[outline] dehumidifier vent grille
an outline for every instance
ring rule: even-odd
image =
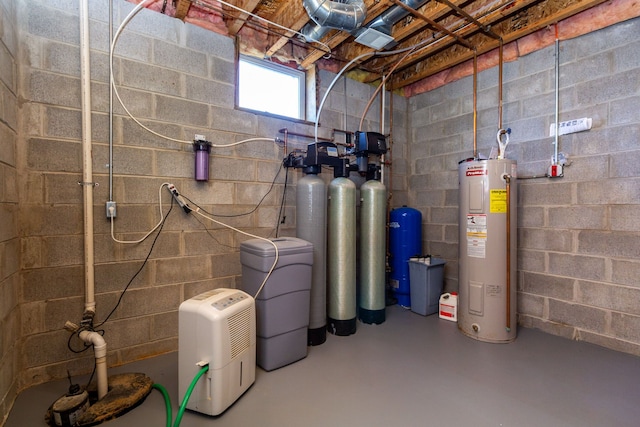
[[[233,359],[243,351],[251,346],[251,334],[252,330],[251,326],[254,307],[252,306],[229,317],[228,320],[231,349],[231,358]]]

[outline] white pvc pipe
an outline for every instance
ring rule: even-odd
[[[85,313],[95,314],[96,307],[95,298],[93,211],[93,193],[94,187],[92,169],[91,112],[89,23],[88,0],[79,0],[80,33],[81,71],[82,138],[83,170],[83,179],[81,185],[83,189],[84,211],[84,252],[85,274]],[[84,330],[79,335],[84,342],[93,344],[96,363],[96,368],[98,395],[98,399],[102,399],[107,394],[108,388],[106,355],[107,347],[105,340],[98,332]]]
[[[81,185],[83,189],[84,211],[84,260],[85,282],[85,312],[89,311],[95,313],[96,306],[95,301],[94,258],[93,207],[93,192],[94,186],[92,172],[91,116],[90,62],[89,29],[88,0],[80,0],[79,8],[80,20],[81,84],[82,128],[83,179]]]
[[[97,389],[99,401],[108,393],[107,366],[107,362],[106,358],[107,354],[107,345],[103,337],[98,332],[85,330],[80,332],[79,336],[84,342],[93,344],[96,364]]]

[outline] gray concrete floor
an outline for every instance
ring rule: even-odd
[[[310,347],[306,359],[268,373],[257,367],[255,384],[221,416],[212,417],[188,411],[180,424],[185,427],[206,426],[368,426],[384,426],[569,427],[640,426],[640,358],[587,344],[549,335],[536,330],[520,328],[515,342],[507,344],[492,344],[475,341],[459,332],[456,325],[432,315],[427,318],[393,305],[387,309],[387,321],[380,325],[358,324],[357,334],[347,337],[330,336],[322,346]],[[44,426],[44,415],[49,405],[65,392],[68,384],[66,380],[53,382],[28,389],[20,394],[6,423],[6,427]],[[110,374],[122,372],[143,372],[168,390],[172,400],[174,418],[177,412],[177,352],[110,369]],[[141,405],[119,418],[102,424],[107,427],[166,426],[164,400],[158,390],[153,390]]]

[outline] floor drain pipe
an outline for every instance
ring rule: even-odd
[[[95,358],[96,368],[98,400],[102,399],[108,392],[107,367],[107,345],[102,335],[97,332],[84,330],[79,333],[80,338],[86,343],[90,343],[93,345]]]

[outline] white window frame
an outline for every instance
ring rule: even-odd
[[[238,108],[255,112],[297,120],[306,120],[306,73],[280,64],[246,55],[240,55],[238,60],[237,79],[236,104]],[[297,116],[272,111],[262,108],[256,108],[246,103],[241,103],[244,92],[240,68],[242,62],[257,67],[261,68],[268,72],[275,72],[289,77],[293,77],[296,84],[297,82],[298,100],[288,100],[297,103]],[[283,99],[266,90],[262,93],[260,88],[269,89],[274,89],[262,83],[259,89],[255,89],[256,96],[263,96],[266,98],[265,103],[274,98]]]

